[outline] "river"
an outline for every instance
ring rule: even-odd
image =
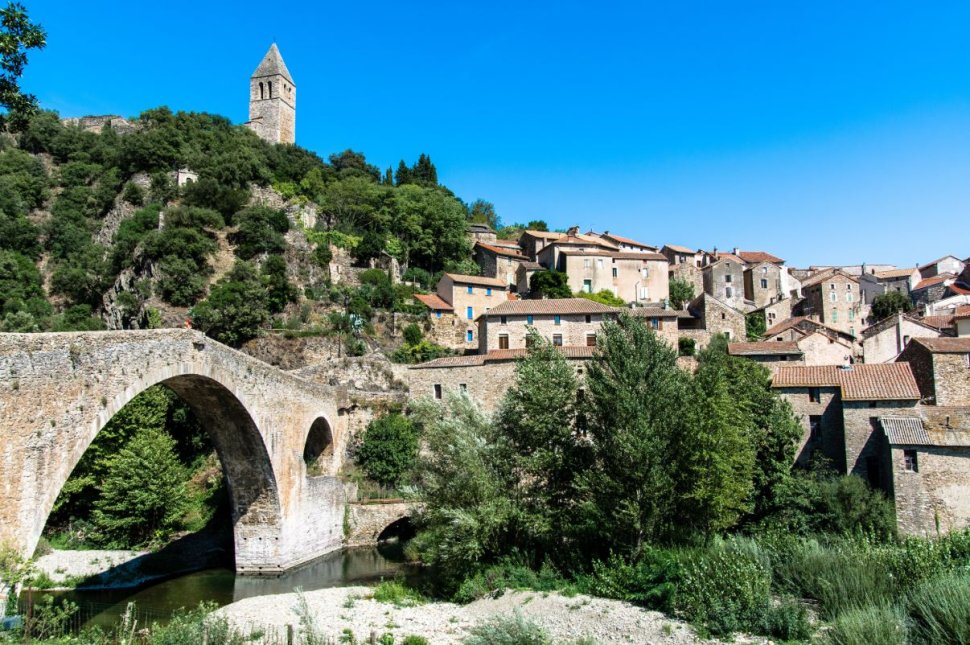
[[[130,603],[134,603],[139,624],[156,621],[165,622],[179,609],[195,607],[202,601],[222,606],[248,597],[287,593],[299,588],[308,591],[330,587],[364,584],[401,576],[413,579],[421,575],[416,566],[405,563],[401,543],[389,542],[376,547],[347,549],[327,555],[277,577],[236,576],[229,568],[209,569],[183,575],[135,589],[52,591],[34,591],[22,595],[22,610],[26,610],[26,604],[36,603],[49,595],[59,601],[70,601],[78,605],[77,623],[79,627],[98,626],[109,627],[117,623]]]

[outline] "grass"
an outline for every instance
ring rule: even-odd
[[[407,586],[398,580],[391,580],[389,581],[382,581],[374,587],[371,598],[379,602],[392,604],[396,607],[412,607],[424,604],[428,600],[417,591]]]
[[[463,641],[464,645],[551,645],[552,641],[547,632],[538,624],[523,617],[517,610],[512,616],[496,616],[473,627],[468,637]]]
[[[927,580],[909,594],[906,605],[911,621],[913,636],[916,642],[952,645],[970,643],[970,572],[960,574],[949,574]]]
[[[848,610],[839,615],[833,623],[826,635],[826,641],[831,645],[904,645],[908,644],[905,616],[898,608],[888,605],[875,605],[867,607]]]

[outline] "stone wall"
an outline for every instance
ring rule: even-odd
[[[345,520],[345,546],[349,547],[368,546],[375,545],[380,535],[388,526],[401,519],[411,517],[413,513],[412,504],[397,500],[392,501],[376,501],[365,503],[353,503],[347,505]]]
[[[779,388],[775,390],[791,405],[793,412],[802,424],[803,432],[796,453],[796,462],[802,465],[808,465],[814,452],[819,452],[831,461],[834,468],[841,472],[845,472],[845,452],[844,448],[845,436],[842,414],[841,397],[838,387],[819,387],[819,402],[810,401],[809,388]],[[821,422],[818,435],[814,439],[811,435],[810,417],[814,415],[820,417]]]
[[[695,296],[699,295],[704,292],[703,275],[702,270],[691,263],[680,263],[669,265],[669,279],[672,280],[676,278],[690,283],[693,287]]]
[[[942,336],[941,332],[913,321],[901,314],[897,314],[867,329],[862,341],[864,362],[869,363],[879,363],[892,362],[903,350],[908,343],[909,339],[921,337],[936,338]]]
[[[599,333],[603,318],[603,314],[576,314],[559,316],[560,324],[556,324],[554,315],[545,314],[541,315],[537,314],[532,316],[532,324],[528,324],[526,315],[507,315],[503,324],[501,317],[490,316],[485,320],[480,337],[480,352],[499,350],[500,336],[504,335],[508,337],[508,349],[520,349],[526,347],[526,340],[530,326],[540,334],[551,342],[554,336],[561,336],[563,346],[587,346],[587,338],[590,334],[594,336]],[[586,322],[588,316],[590,322]]]
[[[920,416],[916,401],[842,401],[842,413],[845,432],[845,456],[846,472],[866,478],[872,485],[888,491],[890,487],[888,456],[888,447],[885,436],[879,427],[878,418],[884,416]]]
[[[795,341],[804,354],[804,364],[809,365],[844,365],[849,363],[853,354],[853,348],[849,345],[820,333],[813,333],[800,337],[796,334]]]
[[[897,523],[900,532],[909,535],[935,536],[941,533],[966,528],[970,523],[970,446],[950,447],[922,446],[891,446],[891,463]],[[907,471],[905,467],[905,450],[916,450],[917,472]]]
[[[934,353],[933,358],[934,377],[936,394],[936,404],[943,406],[970,405],[970,359],[966,353]]]

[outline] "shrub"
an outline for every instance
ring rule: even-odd
[[[123,200],[135,206],[142,206],[145,198],[145,192],[139,185],[133,182],[128,182],[125,186],[122,195]]]
[[[606,562],[594,561],[592,574],[581,579],[580,584],[581,589],[593,595],[626,601],[660,611],[669,612],[673,609],[674,595],[683,571],[678,561],[670,552],[648,547],[635,562],[630,563],[617,556],[613,556]]]
[[[394,486],[400,483],[413,468],[418,454],[418,437],[416,429],[409,419],[397,413],[393,413],[371,421],[355,453],[355,461],[362,468],[369,478],[383,485]]]
[[[827,633],[827,642],[833,645],[906,645],[907,641],[905,618],[899,610],[888,605],[873,605],[866,607],[847,611],[839,615]]]
[[[759,623],[753,631],[766,634],[786,641],[799,640],[806,640],[812,635],[812,626],[809,620],[807,607],[793,598],[784,598],[778,603],[767,607]]]
[[[413,607],[423,604],[427,601],[418,591],[406,586],[400,581],[396,580],[386,581],[382,580],[374,589],[372,595],[373,599],[379,602],[392,604],[398,607]]]
[[[421,636],[415,635],[407,635],[401,640],[401,645],[430,645],[430,641],[426,638]]]
[[[939,644],[954,645],[970,643],[970,573],[944,575],[928,580],[916,588],[907,598],[907,608],[913,626],[912,631],[916,641],[928,644]]]
[[[496,616],[473,627],[469,637],[464,640],[464,645],[551,645],[552,641],[544,629],[536,623],[526,619],[517,611],[512,616]]]
[[[423,333],[420,327],[416,324],[410,323],[403,330],[404,342],[411,346],[417,345],[423,339]]]
[[[696,343],[694,339],[687,337],[682,337],[678,339],[678,352],[680,356],[693,356],[695,353],[695,349]]]
[[[571,583],[564,578],[550,563],[546,562],[538,571],[513,558],[507,558],[465,579],[453,596],[453,600],[460,603],[466,603],[502,592],[507,589],[542,591],[560,591],[571,587]]]

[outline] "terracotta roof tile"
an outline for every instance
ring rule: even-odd
[[[959,295],[970,295],[970,289],[966,288],[959,284],[955,283],[948,285],[948,290],[953,293]]]
[[[506,301],[489,310],[483,315],[490,317],[501,315],[552,315],[618,313],[621,309],[612,307],[584,298],[565,298],[558,299]]]
[[[921,395],[909,364],[904,362],[878,364],[856,364],[845,368],[836,365],[818,366],[780,366],[774,375],[772,386],[776,388],[799,387],[840,387],[843,400],[919,400]],[[925,339],[915,339],[911,342],[917,342]]]
[[[634,260],[640,260],[661,261],[666,262],[667,258],[663,255],[659,253],[647,252],[620,252],[611,254],[615,259]]]
[[[767,337],[776,335],[799,325],[801,322],[810,320],[804,316],[793,317],[780,322],[769,328],[762,334]]]
[[[690,317],[690,312],[683,310],[669,309],[665,309],[661,307],[653,307],[642,306],[631,308],[628,313],[634,317],[653,318],[651,317],[666,318]]]
[[[697,253],[692,249],[682,246],[676,245],[672,245],[668,244],[663,247],[668,249],[676,253],[691,254]]]
[[[453,306],[445,301],[436,294],[414,294],[414,298],[426,305],[429,309],[438,310],[453,311]]]
[[[963,337],[918,338],[913,338],[911,342],[920,344],[927,348],[931,353],[970,353],[970,337],[965,336]]]
[[[487,353],[445,357],[410,366],[410,369],[444,368],[481,366],[487,363],[520,359],[526,357],[529,349],[523,348],[502,350],[494,350]],[[555,348],[567,358],[574,359],[585,359],[592,358],[595,354],[596,348],[585,346],[566,346]]]
[[[775,264],[783,264],[784,260],[764,251],[738,251],[737,255],[748,264],[757,264],[763,262],[767,262]]]
[[[758,342],[728,343],[728,353],[737,356],[762,355],[781,355],[804,354],[794,341],[762,341]]]
[[[506,289],[508,285],[503,281],[498,279],[479,276],[473,276],[449,273],[443,274],[452,279],[453,282],[460,284],[465,284],[478,285],[497,288]]]
[[[961,320],[970,319],[970,305],[964,305],[958,307],[955,311],[953,317],[956,320]]]
[[[476,246],[485,249],[485,250],[498,255],[506,256],[524,260],[527,259],[521,252],[520,250],[515,250],[511,248],[487,244],[480,242],[476,242]]]
[[[919,270],[915,268],[906,268],[904,269],[899,269],[875,272],[873,275],[879,279],[893,279],[905,277],[910,277]]]
[[[814,286],[818,284],[839,276],[855,283],[860,281],[856,278],[846,273],[840,269],[828,269],[818,272],[802,282],[802,287],[803,289]]]
[[[527,234],[533,237],[544,239],[557,239],[562,237],[565,235],[562,233],[546,231],[531,230],[527,230],[522,234]]]
[[[954,314],[947,314],[945,315],[933,315],[925,316],[920,319],[924,324],[939,330],[951,328],[954,326]]]
[[[655,249],[656,247],[625,237],[613,234],[605,231],[602,236],[623,244],[642,247],[644,248]]]
[[[922,280],[916,284],[913,288],[914,291],[924,289],[944,282],[948,280],[952,280],[956,278],[956,275],[945,273]]]

